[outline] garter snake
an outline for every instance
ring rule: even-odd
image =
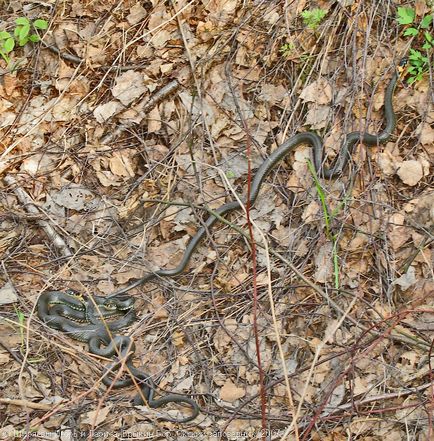
[[[266,158],[256,172],[252,181],[249,201],[249,206],[253,206],[256,200],[262,184],[272,169],[296,147],[302,144],[307,144],[312,146],[313,163],[317,173],[324,178],[332,178],[342,173],[356,144],[361,143],[371,146],[382,144],[388,141],[396,125],[396,117],[392,103],[394,91],[398,80],[400,71],[407,61],[403,59],[394,73],[386,89],[384,99],[384,115],[386,122],[384,129],[377,134],[371,134],[359,131],[355,131],[346,135],[341,145],[338,156],[333,165],[329,169],[323,165],[324,148],[322,139],[315,133],[310,131],[297,134],[288,139]],[[126,292],[158,277],[172,277],[181,274],[187,266],[194,251],[213,225],[218,221],[218,217],[211,215],[190,240],[178,265],[170,269],[161,269],[146,274],[141,278],[109,295],[109,298],[119,297]],[[224,204],[215,211],[218,216],[223,216],[242,207],[238,200]],[[242,204],[246,205],[247,199]]]
[[[135,318],[131,297],[124,295],[130,290],[158,277],[173,277],[183,272],[187,266],[193,253],[210,228],[218,221],[218,217],[211,215],[191,239],[178,265],[171,269],[160,269],[144,276],[105,298],[95,296],[93,306],[76,299],[65,298],[65,294],[57,291],[43,293],[38,300],[38,315],[49,326],[67,333],[71,337],[88,343],[90,352],[105,357],[119,357],[106,369],[110,374],[120,365],[119,356],[126,359],[126,366],[132,377],[113,383],[107,375],[103,380],[104,384],[114,387],[123,387],[133,384],[133,377],[141,383],[141,394],[135,398],[135,404],[142,404],[142,395],[150,407],[156,408],[172,402],[188,404],[192,410],[192,415],[176,422],[182,423],[193,420],[199,414],[199,408],[195,401],[185,396],[173,394],[154,400],[155,385],[150,377],[133,366],[131,360],[131,356],[135,349],[134,344],[129,337],[110,334],[131,324]],[[305,144],[312,146],[314,168],[322,178],[332,178],[342,173],[356,144],[361,143],[371,146],[386,143],[397,124],[392,101],[399,74],[396,69],[385,91],[384,104],[384,115],[386,123],[384,129],[377,134],[355,131],[346,135],[343,141],[337,158],[329,169],[323,165],[323,141],[316,133],[309,131],[292,136],[267,157],[256,172],[252,181],[249,201],[250,207],[255,203],[262,184],[272,169],[298,145]],[[242,206],[237,200],[223,205],[215,211],[218,216],[224,216]],[[112,322],[104,320],[112,314],[123,316]],[[86,323],[79,325],[75,321],[82,321]],[[243,206],[248,202],[244,199]]]
[[[140,392],[134,399],[134,405],[142,405],[143,397],[150,408],[157,408],[170,403],[185,403],[193,410],[190,416],[177,420],[166,418],[167,420],[179,423],[184,423],[195,419],[199,412],[198,404],[193,400],[183,395],[169,394],[157,399],[153,398],[156,387],[151,377],[138,369],[132,363],[131,358],[135,350],[135,344],[129,336],[112,335],[117,331],[131,325],[135,320],[135,313],[133,307],[134,299],[130,297],[119,299],[109,299],[94,295],[92,299],[79,297],[72,292],[46,291],[40,295],[37,304],[38,317],[49,326],[66,333],[69,337],[82,342],[88,343],[90,352],[101,357],[112,358],[116,357],[119,359],[106,368],[107,373],[112,373],[121,364],[120,359],[126,359],[125,364],[130,375],[126,379],[114,381],[108,375],[104,375],[102,381],[107,387],[118,388],[126,387],[134,384],[133,377],[140,385]],[[117,318],[111,322],[109,318]]]

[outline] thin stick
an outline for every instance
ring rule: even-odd
[[[7,175],[3,178],[7,185],[14,186],[13,190],[18,199],[23,205],[25,209],[28,213],[35,214],[40,214],[41,212],[37,206],[34,203],[31,197],[21,188],[13,175]],[[56,249],[61,253],[63,257],[69,257],[73,255],[73,253],[69,248],[64,240],[47,221],[41,219],[37,219],[36,221],[40,227],[44,230],[48,237],[52,242]]]

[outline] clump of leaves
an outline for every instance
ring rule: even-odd
[[[285,57],[289,57],[292,52],[293,52],[295,47],[293,43],[285,43],[280,47],[279,52]]]
[[[410,56],[408,57],[409,65],[408,71],[410,75],[407,81],[410,85],[416,81],[420,81],[429,69],[429,56],[428,52],[432,50],[434,46],[434,40],[433,33],[428,30],[432,27],[433,17],[431,14],[424,16],[418,25],[415,21],[416,17],[416,12],[413,8],[407,7],[399,7],[397,11],[397,20],[399,24],[406,27],[403,33],[404,36],[415,38],[415,44],[418,44],[418,48],[413,47],[409,49]]]
[[[8,54],[13,50],[15,45],[15,41],[14,39],[8,32],[4,31],[0,31],[0,55],[9,65],[9,57],[6,55]]]
[[[29,42],[37,43],[40,39],[38,34],[38,30],[46,30],[48,26],[47,20],[37,19],[31,23],[26,17],[20,17],[15,20],[16,25],[12,35],[6,31],[0,31],[0,56],[9,64],[10,60],[8,55],[14,48],[16,42],[21,47],[26,45]]]
[[[315,9],[302,11],[301,14],[304,24],[309,28],[313,30],[315,30],[319,25],[326,15],[327,11],[322,9],[316,8]]]

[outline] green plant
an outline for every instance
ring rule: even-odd
[[[280,47],[279,52],[285,57],[289,57],[289,56],[293,51],[295,47],[293,43],[285,43]]]
[[[25,318],[25,317],[23,313],[16,307],[15,306],[15,310],[17,317],[19,325],[19,329],[21,341],[21,347],[24,347],[24,332],[25,324],[24,326]]]
[[[342,204],[339,204],[335,210],[331,214],[329,208],[327,204],[325,192],[319,179],[314,166],[311,160],[307,160],[308,169],[312,176],[314,180],[315,185],[321,204],[324,218],[325,226],[325,233],[327,238],[331,241],[332,245],[333,273],[334,271],[334,285],[337,290],[340,286],[339,259],[338,258],[338,242],[337,235],[332,232],[331,223],[336,216],[340,210]]]
[[[0,55],[9,65],[9,58],[7,54],[8,54],[13,50],[15,45],[15,41],[11,35],[8,32],[4,31],[0,31]]]
[[[409,49],[410,54],[408,58],[409,62],[408,72],[411,74],[407,80],[408,84],[411,84],[422,79],[425,73],[427,73],[429,68],[429,59],[426,55],[425,57],[419,50]]]
[[[8,54],[14,49],[16,41],[21,48],[29,42],[37,43],[40,39],[38,34],[38,30],[43,30],[47,29],[48,25],[47,21],[42,19],[37,19],[31,23],[26,17],[20,17],[15,20],[16,25],[12,35],[6,31],[0,31],[0,56],[9,64],[10,60]]]
[[[40,39],[39,35],[37,34],[37,30],[43,30],[47,29],[48,25],[47,21],[42,19],[38,19],[31,23],[28,19],[24,17],[20,17],[15,20],[16,26],[14,31],[14,35],[18,42],[19,46],[23,46],[30,41],[34,43],[38,42]],[[36,33],[30,34],[31,28],[32,26],[36,31]]]
[[[327,11],[322,9],[316,8],[315,9],[303,11],[302,10],[301,15],[303,19],[304,24],[309,28],[315,30],[319,25],[327,13]]]
[[[432,27],[433,16],[431,14],[425,15],[419,23],[420,24],[415,23],[416,13],[414,9],[409,7],[399,7],[397,10],[397,20],[399,24],[406,27],[403,33],[404,36],[409,37],[413,37],[419,45],[418,49],[410,48],[408,60],[409,64],[408,71],[410,75],[407,81],[410,85],[416,81],[420,81],[429,70],[429,59],[428,52],[431,51],[434,46],[434,39],[433,34],[429,32],[429,28]],[[425,51],[424,55],[421,50]]]

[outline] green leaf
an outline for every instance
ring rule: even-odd
[[[21,26],[18,33],[18,38],[20,41],[26,39],[29,34],[30,30],[30,24],[26,24],[26,25]]]
[[[415,11],[413,8],[403,7],[398,7],[397,14],[397,20],[399,24],[403,25],[412,24],[415,17]]]
[[[20,47],[22,47],[26,45],[28,43],[29,39],[27,36],[22,39],[20,39],[18,43]]]
[[[420,27],[423,29],[427,29],[432,23],[433,18],[432,15],[426,15],[422,20],[420,24]]]
[[[0,31],[0,40],[2,40],[6,39],[11,38],[11,34],[8,32],[4,31]]]
[[[405,36],[415,36],[417,35],[419,31],[415,28],[411,27],[411,28],[406,29],[403,34]]]
[[[416,79],[415,77],[410,77],[407,79],[407,83],[410,85],[414,83]]]
[[[432,43],[434,42],[434,37],[428,32],[424,32],[424,36],[427,42]]]
[[[301,14],[304,23],[307,27],[312,29],[316,29],[327,13],[327,10],[317,8],[310,10],[302,11]]]
[[[46,20],[40,19],[38,19],[33,22],[33,26],[38,29],[43,30],[47,29],[48,27],[48,22]]]
[[[426,42],[422,47],[422,49],[427,50],[427,51],[433,48],[432,44],[428,42]]]
[[[29,20],[25,17],[20,17],[16,19],[15,22],[17,25],[22,26],[30,25]]]
[[[234,176],[236,176],[234,171],[233,170],[229,170],[226,172],[226,176],[228,179],[232,179],[236,177]]]
[[[1,49],[0,50],[0,55],[5,61],[9,66],[10,61],[9,57],[4,53],[3,53]]]
[[[15,43],[15,42],[13,38],[9,38],[5,40],[3,44],[3,49],[5,53],[9,53],[10,52],[14,49]]]
[[[34,43],[36,43],[40,41],[40,37],[36,34],[33,34],[29,36],[29,40]]]
[[[413,59],[417,59],[421,57],[422,55],[419,51],[412,49],[410,49],[410,54],[408,58],[411,60]]]

